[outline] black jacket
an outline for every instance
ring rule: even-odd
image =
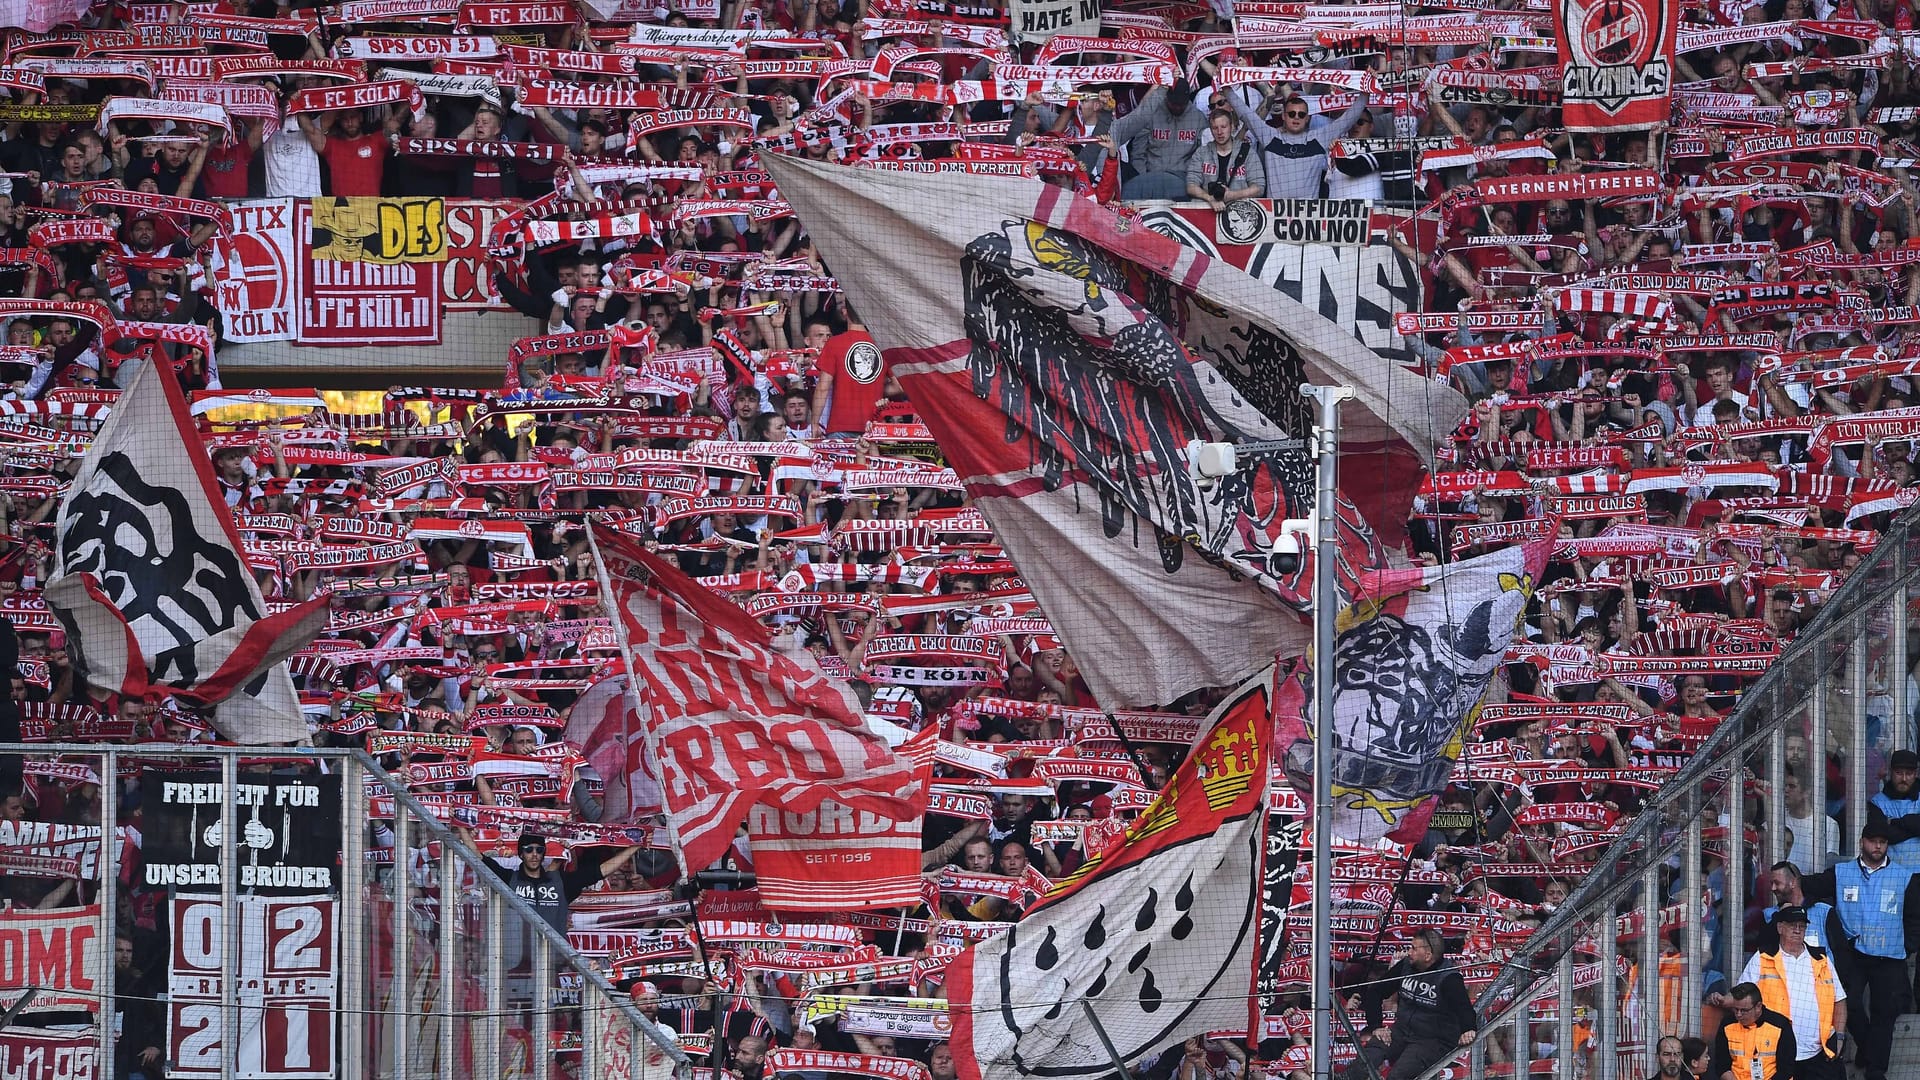
[[[1392,1037],[1397,1044],[1431,1040],[1454,1045],[1463,1033],[1477,1029],[1479,1021],[1463,978],[1455,968],[1443,959],[1432,969],[1420,972],[1412,968],[1409,960],[1403,958],[1390,969],[1386,979],[1371,986],[1363,994],[1369,1028],[1381,1024],[1381,1004],[1386,997],[1398,994],[1398,1002]]]

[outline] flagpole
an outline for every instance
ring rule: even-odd
[[[1333,721],[1335,628],[1338,599],[1335,569],[1338,556],[1337,456],[1339,440],[1339,404],[1355,396],[1352,386],[1316,386],[1303,383],[1299,392],[1319,405],[1319,417],[1312,449],[1317,465],[1312,596],[1314,625],[1313,670],[1314,715],[1312,930],[1311,1064],[1313,1080],[1331,1080],[1331,1016],[1335,995],[1331,950],[1331,861]]]

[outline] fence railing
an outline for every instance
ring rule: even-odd
[[[1708,987],[1731,988],[1747,961],[1746,930],[1749,907],[1755,883],[1777,862],[1790,861],[1810,875],[1854,854],[1870,797],[1892,750],[1915,747],[1910,649],[1920,511],[1903,515],[1694,754],[1655,794],[1591,866],[1567,868],[1580,882],[1567,899],[1507,960],[1500,975],[1478,995],[1479,1033],[1465,1061],[1467,1075],[1550,1074],[1562,1080],[1630,1080],[1653,1072],[1652,1053],[1661,1036],[1700,1036]],[[1829,785],[1829,759],[1840,766],[1840,784]],[[1448,1072],[1444,1062],[1425,1072],[1423,1080]]]
[[[122,883],[128,863],[117,797],[99,798],[97,820],[59,826],[11,825],[15,849],[78,860],[79,884],[60,906],[65,925],[91,925],[92,948],[74,945],[68,967],[36,965],[44,985],[21,1013],[25,1021],[64,1000],[68,1019],[85,1003],[94,1020],[90,1053],[102,1068],[76,1068],[72,1075],[114,1075],[116,1015],[154,1017],[149,1026],[125,1032],[159,1048],[163,1060],[140,1063],[147,1075],[232,1080],[321,1076],[349,1080],[590,1077],[661,1080],[689,1066],[686,1055],[450,830],[363,750],[289,750],[164,744],[39,744],[0,745],[0,759],[13,755],[72,784],[87,767],[114,793],[122,776],[142,775],[142,878]],[[155,794],[195,805],[190,829],[172,829],[174,841],[195,845],[199,863],[163,866],[153,857],[168,840],[160,806],[144,804]],[[115,936],[131,938],[161,960],[158,971],[116,970]],[[339,853],[332,868],[284,866],[295,849]],[[17,1027],[8,1033],[23,1048],[55,1033]],[[0,988],[0,1007],[34,981]],[[321,806],[315,790],[338,798],[338,807]],[[146,1043],[118,1047],[136,1059]],[[339,778],[303,788],[301,778]],[[19,907],[0,918],[31,918]]]

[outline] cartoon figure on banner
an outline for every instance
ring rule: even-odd
[[[1340,614],[1333,724],[1337,738],[1332,791],[1341,808],[1379,816],[1388,826],[1445,786],[1508,639],[1536,584],[1526,574],[1500,573],[1495,595],[1473,603],[1462,618],[1452,619],[1447,609],[1448,582],[1431,585],[1385,603],[1350,606]],[[1303,741],[1286,750],[1287,771],[1298,790],[1311,790],[1311,744]],[[1450,589],[1455,596],[1466,590],[1457,584]]]

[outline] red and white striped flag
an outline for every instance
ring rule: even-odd
[[[1559,495],[1598,495],[1623,493],[1630,478],[1628,474],[1613,472],[1596,472],[1574,475],[1543,478],[1537,481],[1548,492]]]
[[[1645,291],[1589,288],[1567,288],[1555,294],[1554,307],[1560,312],[1583,312],[1620,315],[1657,321],[1665,318],[1672,310],[1671,302],[1655,293]]]
[[[786,815],[813,816],[816,836],[825,839],[874,821],[887,830],[917,817],[918,782],[912,764],[863,723],[861,706],[848,686],[830,680],[805,655],[776,652],[768,630],[742,611],[622,534],[595,524],[589,532],[627,667],[646,688],[641,716],[683,865],[689,871],[701,870],[722,856],[755,804],[773,806]],[[808,867],[812,875],[857,884],[868,871],[851,860],[847,866]]]
[[[1628,494],[1657,490],[1682,490],[1690,488],[1759,487],[1772,491],[1778,488],[1779,482],[1772,469],[1763,463],[1747,462],[1723,462],[1719,463],[1693,463],[1676,467],[1635,469],[1624,490]]]

